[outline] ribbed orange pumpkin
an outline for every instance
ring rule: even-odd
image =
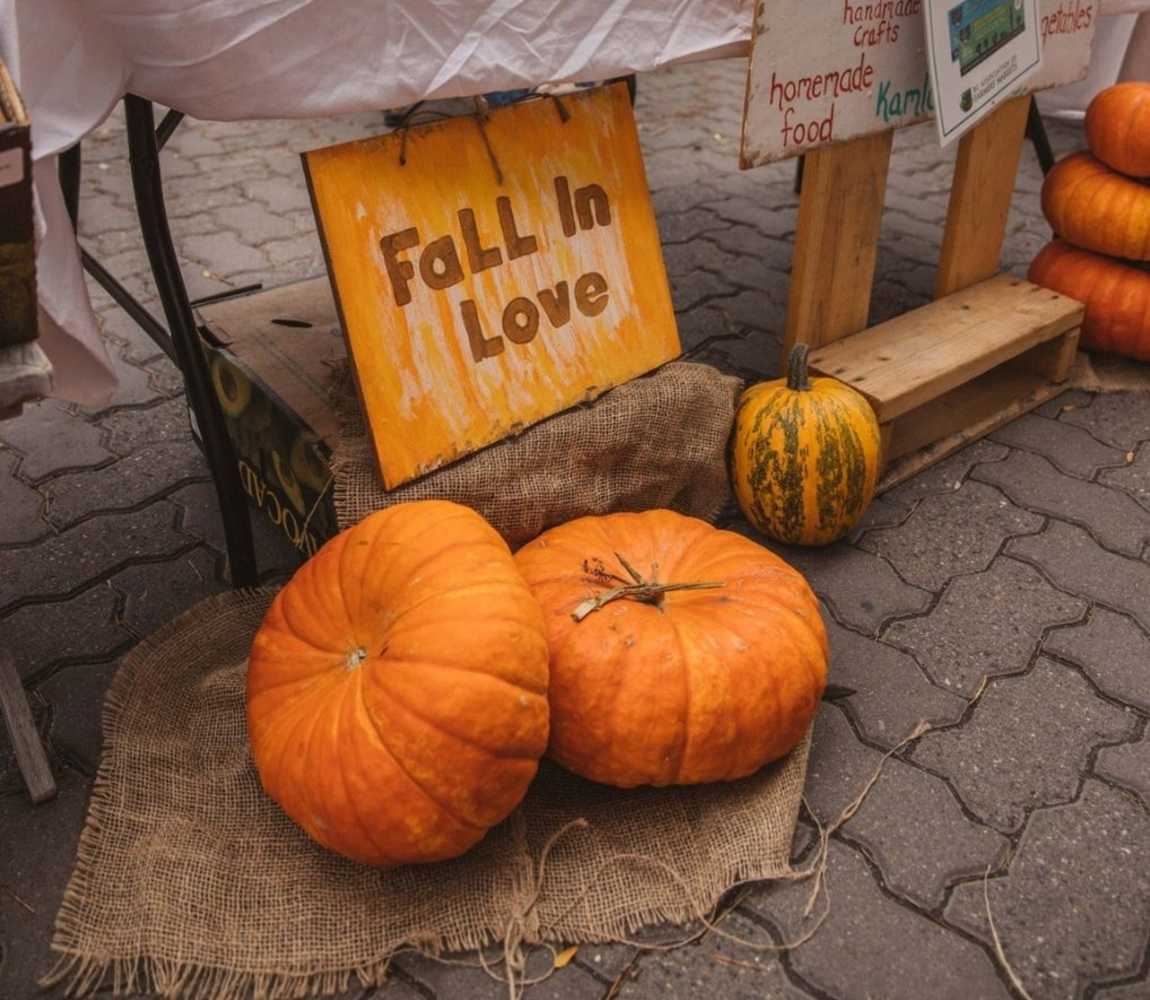
[[[1042,190],[1042,210],[1057,235],[1080,247],[1115,256],[1136,260],[1150,260],[1150,186],[1117,173],[1084,151],[1067,157],[1055,165],[1045,178]]]
[[[1116,260],[1073,247],[1059,239],[1048,244],[1031,264],[1028,277],[1030,281],[1085,303],[1086,307],[1081,333],[1082,346],[1095,350],[1112,352],[1143,361],[1150,361],[1150,272]]]
[[[314,840],[354,860],[383,866],[448,859],[465,852],[519,803],[535,773],[548,739],[548,651],[543,617],[501,537],[477,513],[451,502],[421,501],[385,509],[335,537],[301,568],[276,597],[253,643],[246,688],[251,751],[265,790]]]
[[[516,561],[545,612],[551,649],[551,738],[549,756],[583,777],[617,786],[692,784],[741,778],[792,750],[809,726],[826,683],[827,641],[816,598],[800,573],[750,539],[668,510],[580,518],[544,533],[517,552]]]
[[[1088,145],[1094,156],[1115,170],[1134,177],[1150,177],[1150,82],[1128,81],[1106,88],[1094,97],[1087,109],[1085,125]]]

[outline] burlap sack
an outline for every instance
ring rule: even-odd
[[[382,872],[349,862],[313,844],[263,793],[248,755],[244,710],[246,652],[273,593],[267,590],[211,597],[137,646],[122,662],[107,698],[104,720],[105,748],[74,870],[60,910],[52,946],[62,957],[50,981],[63,981],[78,995],[109,985],[119,994],[151,989],[163,995],[230,1000],[246,995],[278,999],[346,989],[354,978],[366,986],[383,980],[389,956],[404,944],[428,950],[469,948],[506,940],[568,942],[617,939],[652,921],[685,922],[708,911],[733,881],[791,875],[788,859],[807,764],[806,742],[784,760],[741,782],[681,789],[622,792],[586,782],[545,765],[523,805],[469,854],[452,862]]]
[[[349,527],[378,509],[400,502],[432,498],[454,500],[478,510],[515,548],[549,527],[582,515],[667,508],[712,521],[729,498],[726,452],[741,382],[704,364],[676,362],[616,388],[589,405],[567,411],[531,427],[522,433],[390,492],[384,490],[377,473],[375,455],[353,391],[344,386],[333,395],[343,404],[341,437],[333,454],[334,504],[340,529]]]

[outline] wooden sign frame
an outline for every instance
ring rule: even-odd
[[[475,115],[455,117],[305,153],[304,166],[330,277],[381,479],[388,490],[433,471],[669,362],[682,351],[627,86],[620,82],[555,98],[539,97]]]

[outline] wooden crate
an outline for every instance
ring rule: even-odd
[[[811,345],[810,368],[850,384],[871,401],[884,432],[884,464],[880,492],[1050,398],[1068,376],[1075,354],[1083,311],[1082,304],[999,271],[999,261],[1031,97],[1010,99],[961,138],[941,245],[935,302],[867,330],[867,325],[892,131],[816,148],[805,159],[784,350],[799,342]]]
[[[950,445],[932,448],[925,457],[934,462],[977,436],[981,436],[1049,397],[1070,374],[1084,310],[1082,303],[1004,273],[810,353],[811,371],[837,378],[861,392],[872,405],[883,429],[887,470],[882,487],[886,488],[930,462],[907,461],[917,452],[945,439]]]

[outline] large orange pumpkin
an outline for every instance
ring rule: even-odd
[[[1048,244],[1031,264],[1028,277],[1030,281],[1085,303],[1086,309],[1081,331],[1082,345],[1090,349],[1111,352],[1150,362],[1150,272],[1117,260],[1073,247],[1063,241],[1055,240]]]
[[[1080,152],[1061,160],[1048,173],[1043,184],[1041,200],[1043,212],[1057,235],[1078,246],[1101,253],[1136,260],[1150,260],[1150,186],[1117,173],[1086,152]]]
[[[520,550],[515,559],[545,612],[551,650],[551,757],[581,776],[618,786],[690,784],[741,778],[792,750],[808,728],[825,686],[827,641],[816,598],[799,572],[750,539],[667,510],[581,518],[550,530]]]
[[[1104,89],[1092,99],[1087,110],[1085,124],[1088,145],[1094,156],[1112,168],[1124,174],[1137,177],[1150,177],[1150,81],[1127,81]]]
[[[301,568],[276,597],[252,645],[247,686],[247,709],[251,749],[264,789],[314,840],[354,860],[379,865],[441,860],[462,854],[521,802],[548,739],[548,651],[543,617],[502,539],[476,512],[449,502],[421,501],[385,509],[335,537]]]

